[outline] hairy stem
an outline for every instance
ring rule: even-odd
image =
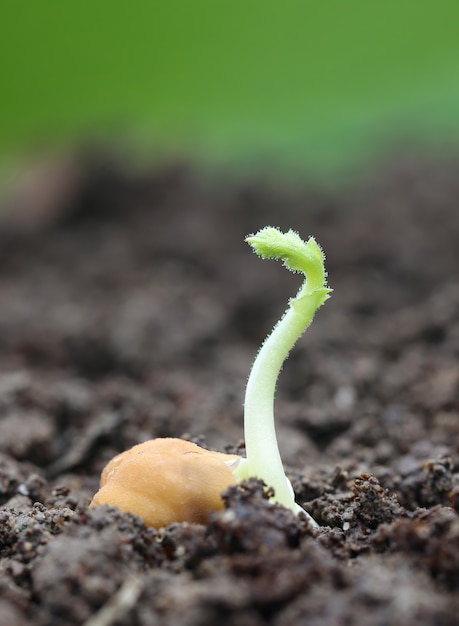
[[[244,427],[247,458],[235,470],[236,475],[241,479],[253,476],[260,478],[275,491],[275,500],[295,511],[301,510],[295,502],[292,486],[285,475],[277,441],[274,418],[274,397],[277,380],[284,361],[292,348],[313,319],[315,312],[328,297],[330,291],[325,285],[325,271],[323,265],[323,254],[314,239],[309,239],[307,243],[303,242],[296,233],[290,231],[284,234],[274,228],[267,228],[247,239],[257,253],[264,258],[282,259],[287,267],[293,271],[301,271],[305,276],[305,280],[296,297],[290,301],[288,309],[263,344],[255,360],[249,378],[246,390],[244,408]]]

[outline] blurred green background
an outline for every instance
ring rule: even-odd
[[[1,75],[0,160],[7,161],[33,151],[76,145],[94,138],[121,140],[156,155],[190,155],[206,163],[273,166],[282,170],[307,168],[316,172],[335,172],[365,161],[372,152],[421,141],[454,148],[459,138],[459,2],[302,2],[236,1],[110,1],[3,2],[0,41]]]

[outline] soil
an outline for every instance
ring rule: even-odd
[[[11,626],[77,625],[226,626],[457,625],[459,612],[459,215],[459,161],[405,156],[391,160],[357,182],[329,191],[307,181],[286,184],[258,176],[240,182],[201,176],[185,165],[137,169],[113,157],[95,153],[40,163],[21,177],[3,205],[0,232],[0,624]],[[332,295],[283,367],[275,403],[281,452],[298,500],[321,526],[315,531],[306,519],[270,502],[265,487],[254,479],[226,491],[224,511],[212,514],[207,525],[177,524],[158,530],[146,528],[138,517],[105,507],[87,510],[103,467],[115,453],[153,437],[180,436],[220,451],[242,450],[242,404],[245,382],[258,346],[300,284],[299,279],[274,262],[259,261],[244,242],[244,236],[268,224],[315,235],[325,251]]]

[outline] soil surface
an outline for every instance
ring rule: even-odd
[[[0,238],[0,625],[11,626],[117,625],[168,626],[279,626],[458,625],[459,610],[459,161],[395,158],[361,182],[331,193],[307,182],[283,185],[260,177],[240,182],[206,179],[184,165],[141,171],[108,156],[94,154],[38,163],[20,178],[1,212]],[[180,436],[219,451],[243,450],[242,405],[245,382],[259,345],[301,282],[275,262],[259,261],[244,242],[244,236],[268,224],[315,235],[325,251],[332,295],[289,358],[280,377],[276,402],[277,425],[282,455],[299,501],[321,526],[314,531],[305,518],[270,503],[263,485],[253,479],[225,492],[225,510],[212,514],[207,525],[177,524],[158,530],[146,528],[138,517],[105,507],[87,510],[104,465],[118,452],[153,437]]]

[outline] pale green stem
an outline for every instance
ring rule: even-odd
[[[325,287],[325,271],[323,265],[323,256],[315,241],[311,238],[306,244],[292,231],[284,235],[275,229],[268,228],[248,239],[255,251],[265,258],[281,258],[289,269],[302,271],[307,278],[296,297],[290,301],[289,308],[263,344],[256,358],[249,377],[246,390],[244,408],[244,424],[246,455],[232,471],[241,480],[251,477],[257,477],[274,489],[276,501],[296,512],[303,510],[295,503],[293,489],[284,471],[276,436],[274,417],[274,397],[277,380],[283,363],[296,342],[311,322],[316,311],[329,296],[331,290]]]
[[[305,329],[304,319],[291,307],[275,327],[262,346],[255,361],[248,380],[245,397],[244,428],[247,460],[245,472],[248,476],[256,476],[263,479],[266,484],[274,488],[276,501],[288,507],[292,508],[293,498],[291,487],[285,475],[276,436],[274,417],[274,392],[278,376],[284,361],[292,348]]]

